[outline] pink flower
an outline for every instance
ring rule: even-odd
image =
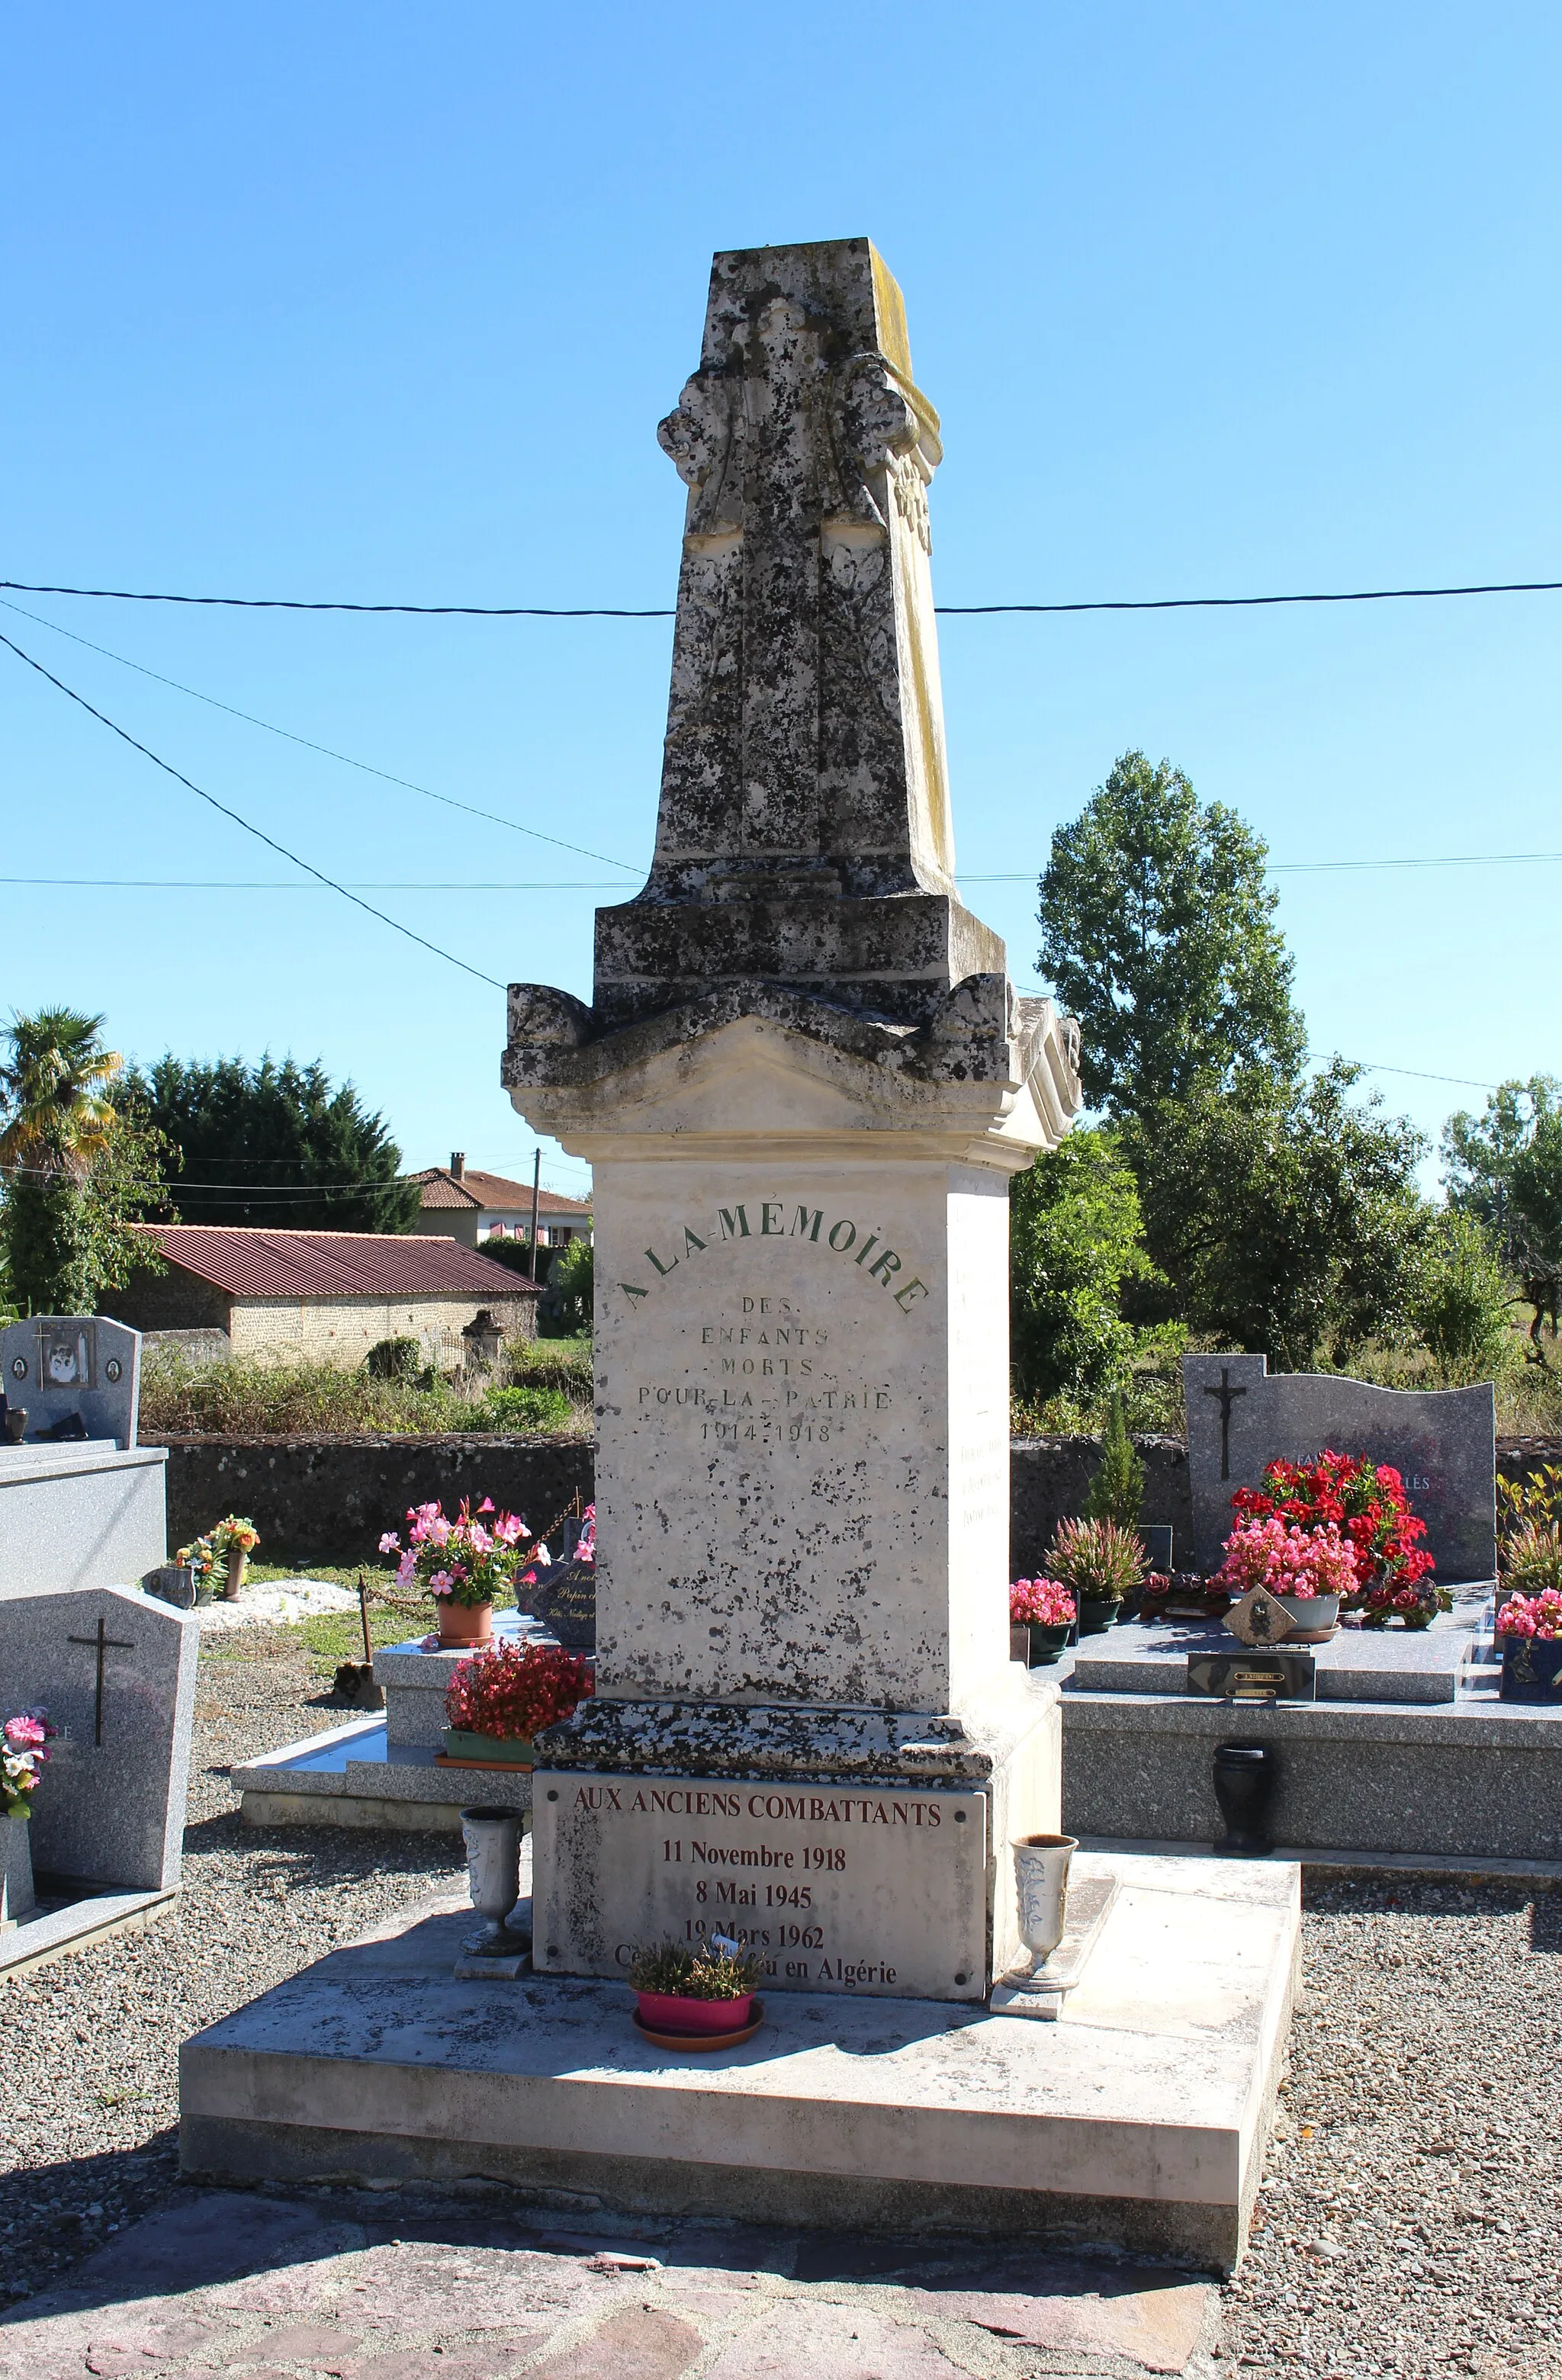
[[[387,1532],[380,1537],[378,1548],[383,1554],[400,1550],[399,1536],[394,1532]]]
[[[1068,1589],[1058,1582],[1042,1578],[1033,1580],[1024,1579],[1013,1583],[1008,1593],[1011,1623],[1058,1626],[1072,1624],[1077,1611],[1075,1600]]]
[[[491,1499],[484,1498],[478,1508],[479,1513],[492,1512],[495,1509]]]
[[[41,1749],[46,1742],[47,1730],[31,1713],[22,1713],[6,1722],[3,1732],[6,1743],[13,1750],[29,1751]]]
[[[430,1590],[436,1596],[446,1595],[451,1592],[454,1583],[451,1573],[443,1570],[433,1574],[429,1582]]]

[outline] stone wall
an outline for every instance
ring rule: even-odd
[[[579,1490],[584,1502],[592,1493],[593,1449],[590,1439],[453,1437],[432,1439],[393,1438],[246,1441],[212,1438],[170,1439],[167,1471],[168,1541],[171,1548],[185,1543],[229,1511],[251,1517],[262,1534],[262,1561],[345,1563],[379,1560],[374,1548],[383,1531],[401,1527],[409,1505],[438,1500],[452,1512],[464,1496],[520,1512],[533,1527],[546,1527]]]
[[[461,1333],[482,1310],[491,1312],[506,1336],[534,1337],[537,1297],[527,1289],[512,1296],[498,1294],[407,1297],[400,1299],[355,1297],[292,1299],[233,1298],[229,1326],[234,1354],[322,1362],[348,1368],[360,1365],[371,1347],[387,1339],[404,1336],[419,1340],[427,1361],[446,1371],[466,1360]]]
[[[169,1546],[186,1542],[230,1509],[252,1516],[263,1536],[262,1560],[348,1563],[371,1559],[380,1533],[400,1524],[409,1505],[435,1499],[451,1510],[466,1494],[521,1512],[534,1526],[544,1526],[579,1489],[583,1502],[592,1495],[594,1448],[590,1439],[470,1437],[252,1440],[170,1438],[167,1485]],[[1102,1449],[1098,1438],[1057,1437],[1014,1440],[1012,1449],[1010,1569],[1015,1577],[1040,1572],[1057,1519],[1080,1511]],[[1145,1475],[1144,1521],[1171,1524],[1177,1532],[1178,1560],[1191,1523],[1185,1448],[1169,1437],[1136,1439]],[[1498,1473],[1514,1478],[1545,1462],[1562,1463],[1562,1440],[1499,1440]]]

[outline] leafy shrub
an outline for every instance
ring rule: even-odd
[[[1534,1597],[1547,1591],[1562,1593],[1562,1530],[1556,1522],[1525,1521],[1504,1542],[1501,1563],[1504,1585],[1519,1594]]]
[[[1130,1531],[1137,1528],[1141,1512],[1144,1486],[1143,1472],[1128,1431],[1121,1396],[1114,1394],[1110,1401],[1102,1463],[1091,1483],[1083,1508],[1086,1518],[1111,1521]]]
[[[1504,1359],[1511,1336],[1509,1289],[1496,1251],[1483,1225],[1471,1215],[1450,1208],[1432,1219],[1418,1279],[1409,1302],[1409,1318],[1442,1376],[1450,1381],[1464,1381],[1489,1375]]]
[[[372,1346],[365,1359],[364,1369],[370,1378],[381,1380],[414,1381],[424,1367],[421,1344],[415,1337],[402,1336],[384,1339]]]
[[[550,1267],[548,1282],[538,1308],[538,1330],[543,1338],[572,1338],[590,1333],[593,1328],[594,1261],[592,1244],[583,1238],[573,1240],[559,1249]]]
[[[567,1427],[575,1414],[569,1398],[556,1387],[523,1383],[489,1390],[485,1402],[492,1427],[501,1430],[551,1430]]]

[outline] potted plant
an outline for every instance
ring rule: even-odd
[[[56,1731],[40,1706],[14,1714],[0,1730],[0,1925],[7,1925],[35,1907],[27,1823],[31,1815],[31,1800],[49,1755],[46,1745]]]
[[[452,1522],[436,1500],[408,1510],[408,1544],[404,1547],[397,1532],[386,1532],[379,1541],[380,1551],[398,1553],[397,1582],[404,1585],[420,1585],[435,1599],[440,1646],[452,1647],[489,1642],[492,1632],[492,1608],[496,1597],[511,1589],[526,1552],[527,1524],[519,1515],[495,1512],[491,1500],[484,1499],[474,1514],[467,1499]],[[490,1524],[482,1516],[494,1514]]]
[[[529,1767],[532,1763],[533,1738],[539,1730],[567,1718],[594,1689],[591,1667],[584,1659],[559,1647],[505,1641],[456,1665],[445,1694],[447,1726],[439,1760],[447,1765]]]
[[[1351,1548],[1333,1522],[1310,1532],[1274,1516],[1241,1520],[1225,1542],[1225,1560],[1211,1584],[1235,1599],[1262,1585],[1280,1603],[1291,1623],[1288,1642],[1324,1643],[1336,1630],[1341,1599],[1356,1590],[1357,1573]]]
[[[1345,1455],[1327,1449],[1306,1464],[1276,1460],[1266,1467],[1260,1488],[1237,1490],[1231,1501],[1239,1521],[1276,1518],[1310,1536],[1321,1534],[1333,1524],[1348,1546],[1355,1572],[1355,1583],[1342,1597],[1342,1609],[1360,1613],[1362,1627],[1380,1628],[1396,1620],[1409,1630],[1427,1627],[1439,1610],[1451,1609],[1452,1594],[1433,1581],[1434,1559],[1422,1545],[1426,1524],[1411,1512],[1400,1475],[1393,1466],[1374,1464],[1365,1454]]]
[[[1044,1578],[1014,1581],[1009,1589],[1010,1624],[1028,1628],[1030,1666],[1056,1664],[1067,1644],[1078,1611],[1075,1598],[1062,1584]]]
[[[1562,1700],[1562,1530],[1556,1523],[1527,1519],[1510,1531],[1502,1547],[1502,1587],[1505,1595],[1495,1621],[1504,1651],[1500,1697],[1512,1701],[1552,1702]]]
[[[666,1943],[639,1952],[628,1969],[628,1980],[637,1997],[637,2021],[644,2033],[664,2039],[687,2037],[701,2045],[745,2032],[757,2021],[755,1995],[763,1972],[760,1954],[724,1936],[688,1946]]]
[[[1125,1596],[1141,1587],[1149,1568],[1136,1532],[1110,1519],[1068,1519],[1059,1522],[1048,1557],[1049,1572],[1073,1594],[1078,1606],[1080,1636],[1104,1631],[1115,1622]]]

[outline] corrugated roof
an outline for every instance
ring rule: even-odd
[[[474,1208],[530,1211],[532,1191],[531,1184],[468,1167],[459,1179],[445,1169],[428,1169],[407,1177],[422,1184],[421,1207],[425,1210],[470,1209]],[[539,1215],[545,1217],[591,1217],[592,1204],[544,1189],[539,1195]]]
[[[535,1286],[512,1270],[452,1240],[424,1235],[361,1234],[199,1225],[140,1226],[156,1241],[171,1264],[235,1295],[262,1297],[466,1295],[494,1298],[539,1295]]]

